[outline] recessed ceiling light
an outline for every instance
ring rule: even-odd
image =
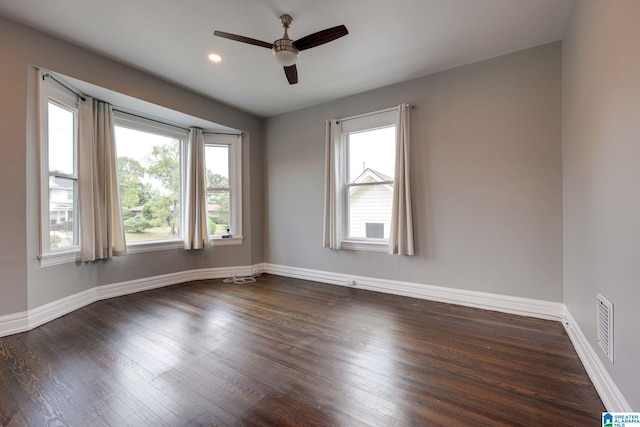
[[[222,58],[220,55],[214,53],[210,53],[208,57],[212,62],[221,62]]]

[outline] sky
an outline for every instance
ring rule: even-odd
[[[349,182],[356,178],[367,168],[372,169],[376,171],[392,177],[394,176],[395,162],[395,126],[349,134]]]

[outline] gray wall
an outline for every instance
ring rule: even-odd
[[[265,249],[266,263],[390,279],[562,302],[562,204],[561,43],[557,42],[428,76],[411,81],[267,119],[265,126],[265,172],[266,186]],[[417,257],[403,257],[371,252],[329,250],[321,247],[324,173],[324,123],[326,119],[345,117],[394,106],[403,102],[418,104],[411,114],[412,160],[411,180],[414,196],[414,216]]]
[[[564,302],[633,409],[640,410],[640,336],[638,329],[640,321],[640,194],[640,51],[639,1],[633,0],[578,1],[567,29],[563,58],[563,109],[564,261]],[[596,296],[600,292],[614,303],[614,364],[610,363],[599,348],[596,339]]]
[[[192,269],[236,265],[249,265],[263,260],[262,211],[262,146],[263,120],[163,81],[157,78],[26,27],[0,16],[0,142],[2,149],[0,160],[0,185],[2,237],[0,248],[0,316],[24,311],[96,286]],[[201,251],[172,250],[130,255],[112,260],[86,264],[70,264],[41,268],[38,261],[37,176],[37,137],[35,73],[32,64],[162,106],[246,132],[243,163],[244,205],[243,227],[246,239],[242,246],[223,246]]]

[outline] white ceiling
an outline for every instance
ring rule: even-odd
[[[316,104],[534,46],[561,39],[575,0],[179,0],[0,0],[0,14],[254,114],[266,117]],[[278,17],[287,12],[295,18],[288,35],[294,40],[323,29],[344,23],[350,34],[328,44],[301,52],[298,64],[299,84],[290,86],[270,50],[212,36],[215,29],[270,42],[282,37],[282,31]],[[214,64],[206,58],[213,51],[224,57],[222,63]]]

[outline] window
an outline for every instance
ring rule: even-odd
[[[366,228],[366,237],[369,238],[380,238],[378,239],[384,238],[385,234],[385,230],[384,223],[367,223],[365,224]]]
[[[241,206],[241,135],[225,135],[205,133],[205,155],[207,202],[207,213],[210,235],[214,241],[225,238],[225,242],[242,240]]]
[[[344,172],[343,176],[342,225],[342,248],[349,249],[386,250],[388,244],[391,219],[395,169],[396,136],[395,132],[396,112],[394,111],[345,120],[340,123],[342,136],[341,167]]]
[[[183,227],[188,209],[185,196],[187,159],[186,155],[189,142],[189,122],[180,127],[138,115],[133,109],[130,114],[115,110],[114,117],[119,189],[123,220],[128,253],[184,247]],[[83,202],[77,187],[82,187],[78,173],[78,147],[84,147],[82,140],[78,141],[79,103],[79,95],[62,80],[39,71],[38,100],[39,129],[40,251],[41,266],[76,261],[80,252],[80,208]],[[207,187],[207,210],[210,226],[211,243],[215,245],[242,244],[242,227],[241,136],[213,134],[205,132],[205,144]],[[178,118],[178,123],[191,120],[187,115],[156,107],[165,116]],[[113,99],[122,99],[120,94],[104,89],[101,94]],[[203,120],[193,118],[195,122],[202,124]],[[214,123],[210,123],[212,129],[219,127]],[[145,104],[140,103],[143,112]]]
[[[120,193],[125,233],[129,252],[182,246],[182,225],[184,216],[183,171],[186,166],[185,151],[189,133],[184,129],[129,114],[118,112],[115,116],[115,125]],[[241,137],[237,135],[222,135],[205,133],[205,159],[207,195],[207,214],[209,225],[209,232],[214,244],[236,244],[242,242],[241,215]]]
[[[135,246],[144,243],[176,242],[182,240],[182,229],[181,225],[183,204],[181,172],[184,148],[189,134],[183,129],[124,113],[115,113],[115,132],[121,204],[123,212],[123,222],[127,244]]]
[[[78,97],[39,74],[39,93],[40,135],[39,141],[40,171],[40,220],[41,234],[40,257],[54,256],[79,250],[78,158],[77,154],[78,142]]]

